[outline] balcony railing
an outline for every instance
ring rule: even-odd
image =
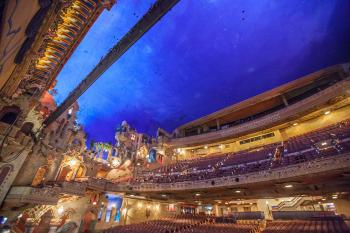
[[[281,123],[294,117],[299,115],[306,114],[313,111],[322,106],[327,104],[329,100],[341,95],[350,96],[349,90],[350,86],[350,80],[345,79],[337,83],[332,86],[298,102],[275,112],[263,117],[238,125],[229,128],[223,129],[213,132],[180,138],[171,139],[168,143],[174,146],[181,146],[205,143],[209,141],[221,140],[230,137],[237,136],[259,130],[263,129],[265,127],[276,124]]]
[[[118,184],[104,179],[100,179],[88,178],[88,188],[95,189],[102,191],[118,192],[135,191],[143,192],[166,191],[174,191],[193,190],[223,187],[231,187],[238,186],[260,182],[272,181],[276,181],[305,175],[316,174],[339,169],[350,169],[350,153],[346,153],[324,158],[315,159],[315,160],[272,169],[239,175],[216,178],[198,181],[198,180],[180,182],[168,183],[144,183],[136,184],[122,183]]]
[[[6,198],[5,202],[22,203],[28,203],[46,205],[53,205],[57,204],[59,197],[60,192],[60,188],[56,187],[52,187],[38,188],[25,186],[15,186],[10,189],[9,193]]]

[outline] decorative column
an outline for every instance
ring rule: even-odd
[[[32,233],[33,232],[36,225],[32,222],[26,222],[25,225],[25,229],[24,233]]]
[[[220,120],[218,119],[216,119],[217,130],[220,130]]]
[[[265,218],[267,220],[273,220],[273,218],[271,210],[271,206],[269,204],[269,200],[267,199],[260,199],[257,201],[257,205],[258,211],[260,211],[264,212]]]
[[[350,200],[346,199],[335,199],[337,200],[333,200],[334,206],[335,204],[336,213],[340,215],[344,215],[348,218],[350,218]]]

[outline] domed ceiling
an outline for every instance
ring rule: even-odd
[[[282,1],[278,0],[182,0],[97,81],[79,100],[80,107],[79,121],[84,125],[90,139],[109,141],[113,141],[116,126],[126,119],[137,131],[155,135],[158,126],[170,131],[182,124],[253,96],[317,70],[336,64],[350,61],[350,18],[348,12],[350,1],[346,0],[331,1],[301,0]],[[155,0],[119,0],[110,11],[104,11],[93,26],[58,76],[56,100],[61,103],[71,90],[85,77],[116,42],[136,23],[152,4]]]

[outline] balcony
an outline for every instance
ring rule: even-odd
[[[314,160],[273,169],[232,176],[223,177],[204,180],[198,180],[170,183],[143,183],[131,185],[124,185],[116,184],[112,191],[124,191],[128,188],[133,191],[146,192],[173,191],[196,190],[212,188],[219,188],[232,187],[252,184],[262,182],[278,182],[283,179],[290,179],[307,175],[315,175],[330,171],[334,171],[349,170],[350,166],[350,153],[343,154],[337,155],[331,157],[327,157]],[[111,185],[106,186],[110,187]]]
[[[170,140],[168,144],[175,147],[180,147],[196,145],[219,141],[264,129],[264,128],[274,126],[293,119],[299,116],[307,114],[312,112],[327,105],[329,101],[339,96],[349,97],[350,80],[343,80],[326,89],[323,90],[315,94],[296,103],[263,117],[231,127],[212,132],[181,138],[175,138]]]
[[[55,205],[58,203],[60,191],[61,189],[57,187],[51,187],[39,188],[23,186],[15,186],[10,189],[10,190],[6,198],[5,202],[10,203],[27,203],[43,205]]]
[[[55,182],[50,182],[47,187],[56,188],[59,190],[60,194],[65,194],[77,196],[84,196],[86,191],[87,184],[84,182],[72,181],[74,182],[62,181],[64,182],[57,181],[53,181]]]

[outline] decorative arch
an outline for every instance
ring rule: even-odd
[[[1,111],[0,112],[0,122],[5,122],[3,123],[11,124],[15,123],[16,120],[21,111],[19,107],[15,105],[11,105],[13,106],[7,106],[3,107]]]
[[[88,209],[85,213],[82,220],[82,232],[92,232],[94,230],[96,222],[97,222],[97,209]]]
[[[81,163],[78,169],[75,177],[78,178],[84,177],[86,173],[87,168],[86,167],[85,165]]]
[[[74,172],[72,168],[68,165],[63,167],[62,167],[58,175],[57,180],[60,181],[67,181],[71,180],[72,176],[73,171]]]
[[[21,130],[21,132],[28,136],[29,136],[33,133],[32,132],[34,125],[32,122],[26,122],[22,125]]]
[[[59,125],[55,132],[56,135],[60,133],[62,128],[64,125],[66,120],[64,118],[59,121]]]
[[[41,184],[44,179],[46,174],[47,174],[48,169],[47,165],[46,165],[39,167],[35,175],[31,185],[33,186],[37,186]]]
[[[68,121],[67,121],[62,128],[60,133],[60,137],[63,138],[65,132],[66,132],[68,125]]]
[[[0,167],[0,186],[3,186],[6,181],[6,180],[8,176],[13,170],[13,166],[9,164],[7,164]]]

